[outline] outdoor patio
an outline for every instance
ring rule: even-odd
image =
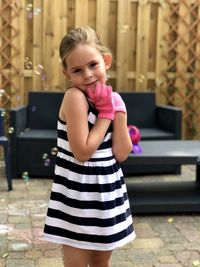
[[[23,267],[52,267],[63,267],[61,251],[58,245],[45,242],[42,239],[42,232],[52,180],[48,179],[29,179],[28,183],[21,179],[13,179],[13,191],[8,192],[4,171],[4,164],[1,162],[0,172],[0,267],[14,267],[18,266]],[[163,215],[143,215],[134,217],[134,221],[137,237],[135,241],[120,249],[114,251],[112,261],[114,267],[185,267],[200,266],[200,214],[165,214]],[[150,180],[155,181],[161,179],[165,181],[172,180],[188,180],[189,177],[194,177],[194,166],[182,166],[182,175],[178,176],[166,175],[139,177],[130,178],[126,179],[127,183],[132,182],[146,182]]]

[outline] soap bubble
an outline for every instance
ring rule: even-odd
[[[48,154],[46,153],[45,152],[42,156],[42,157],[44,160],[48,158]]]
[[[14,133],[14,128],[13,127],[9,127],[8,132],[10,134]]]
[[[6,116],[6,112],[4,111],[1,112],[1,117],[5,117]]]
[[[26,11],[32,11],[33,10],[33,6],[30,2],[26,7]]]
[[[25,68],[28,69],[32,69],[33,65],[31,61],[30,62],[29,57],[25,57],[24,61],[25,63]]]
[[[36,111],[36,106],[35,105],[31,107],[31,111],[34,112]]]
[[[51,154],[54,155],[56,155],[58,151],[57,147],[53,147],[51,150]]]
[[[37,65],[37,67],[36,65],[34,69],[36,74],[38,75],[42,75],[44,72],[44,67],[40,64]]]
[[[44,160],[44,166],[46,166],[47,167],[48,165],[49,167],[51,162],[49,158],[48,158]]]
[[[22,177],[25,182],[28,183],[29,179],[29,175],[27,171],[26,171],[22,173]]]
[[[5,90],[4,89],[0,89],[0,97],[4,97],[2,96],[5,95]]]

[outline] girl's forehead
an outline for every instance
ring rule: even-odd
[[[79,65],[83,65],[90,61],[95,60],[102,58],[103,58],[101,54],[97,49],[96,47],[90,44],[79,44],[79,45],[72,49],[67,57],[67,64],[76,64],[79,62],[78,66]]]

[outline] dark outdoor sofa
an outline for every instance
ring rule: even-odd
[[[182,112],[180,108],[165,105],[161,106],[156,104],[156,96],[154,92],[124,92],[120,94],[126,104],[128,117],[128,125],[134,125],[138,127],[140,131],[142,141],[153,140],[163,140],[163,142],[166,140],[177,140],[181,139],[182,125]],[[180,174],[181,170],[180,166],[176,166],[168,165],[170,166],[156,165],[147,165],[137,166],[129,165],[126,163],[122,163],[122,168],[125,175],[145,174],[168,173]]]
[[[10,110],[10,125],[14,130],[10,136],[11,154],[12,173],[13,177],[21,177],[25,171],[29,177],[53,177],[54,168],[55,162],[56,134],[58,111],[64,95],[62,92],[34,92],[28,94],[28,105],[15,108]],[[172,140],[181,138],[181,110],[174,107],[166,107],[156,106],[155,94],[151,92],[133,92],[131,93],[120,93],[126,104],[128,113],[128,124],[132,124],[137,126],[141,132],[142,140]],[[140,167],[121,164],[125,175],[132,175],[140,173],[169,172],[180,173],[180,168],[169,166],[166,170],[166,166],[144,166]]]

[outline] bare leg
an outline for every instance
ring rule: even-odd
[[[91,255],[90,260],[89,267],[111,267],[111,259],[112,251],[91,251]]]
[[[65,245],[62,245],[63,252],[64,258],[64,267],[87,267],[88,265],[91,254],[91,252],[90,250],[80,249]]]

